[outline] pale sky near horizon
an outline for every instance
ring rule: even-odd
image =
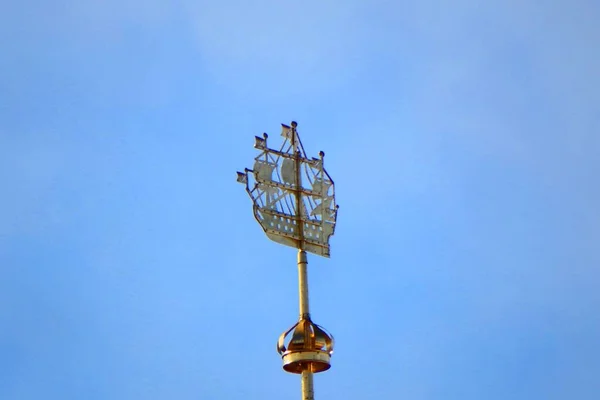
[[[297,319],[295,251],[269,241],[253,218],[249,199],[234,172],[253,165],[253,136],[266,132],[279,144],[279,124],[295,120],[309,156],[325,150],[326,168],[334,179],[340,212],[330,260],[309,256],[311,308],[314,320],[334,334],[337,343],[331,370],[315,377],[316,399],[497,400],[595,400],[600,398],[600,186],[600,3],[593,1],[303,1],[244,1],[35,0],[0,4],[0,400],[56,399],[300,399],[300,377],[283,372],[274,343]]]

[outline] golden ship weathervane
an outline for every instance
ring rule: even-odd
[[[279,150],[269,148],[267,142],[268,136],[265,132],[262,137],[256,136],[254,146],[260,153],[255,159],[253,169],[246,169],[242,172],[237,172],[237,181],[244,184],[252,201],[254,216],[268,237],[275,242],[298,249],[297,261],[299,281],[299,321],[283,333],[278,340],[277,349],[283,360],[283,368],[286,372],[301,374],[302,400],[314,400],[313,374],[329,370],[334,343],[333,336],[311,320],[309,308],[307,271],[307,252],[326,257],[330,256],[329,238],[334,234],[338,208],[335,200],[334,183],[324,167],[324,154],[321,150],[318,158],[308,158],[305,152],[296,129],[298,124],[292,120],[290,126],[282,124],[283,144]]]

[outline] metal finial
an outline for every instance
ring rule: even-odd
[[[330,361],[334,345],[333,336],[312,321],[309,310],[307,266],[307,251],[328,258],[330,254],[330,238],[334,233],[337,217],[338,206],[335,201],[334,183],[324,167],[324,151],[319,152],[320,158],[308,158],[296,130],[297,122],[293,121],[289,125],[281,124],[284,141],[279,150],[269,148],[267,142],[267,133],[263,134],[263,138],[256,136],[254,146],[260,153],[256,156],[253,168],[237,173],[237,180],[244,184],[253,204],[254,216],[270,240],[298,249],[299,321],[281,335],[277,344],[277,349],[282,358],[284,371],[301,374],[303,400],[313,400],[313,373],[323,372],[330,368]]]

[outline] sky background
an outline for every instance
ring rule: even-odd
[[[0,2],[0,396],[1,400],[55,399],[300,399],[300,377],[283,372],[275,346],[278,335],[297,320],[297,275],[294,250],[269,241],[252,216],[251,202],[234,173],[253,164],[253,136],[268,132],[277,147],[280,125],[295,119],[307,153],[313,157],[324,149],[326,168],[335,181],[340,211],[330,259],[309,256],[311,308],[314,320],[336,335],[331,371],[315,376],[316,399],[499,399],[600,399],[600,186],[600,4],[596,1],[284,1],[32,0],[25,2]]]

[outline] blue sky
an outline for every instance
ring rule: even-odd
[[[598,183],[600,140],[600,5],[593,1],[418,1],[301,1],[38,1],[0,3],[0,398],[8,400],[44,399],[180,399],[299,398],[299,377],[282,372],[275,339],[297,320],[295,251],[270,242],[252,217],[250,199],[235,179],[235,171],[253,165],[253,136],[266,131],[278,141],[279,124],[295,120],[309,155],[324,149],[327,169],[334,179],[340,211],[330,259],[308,258],[313,319],[336,335],[332,370],[315,377],[316,397],[323,399],[597,399],[600,395],[600,249],[600,191]]]

